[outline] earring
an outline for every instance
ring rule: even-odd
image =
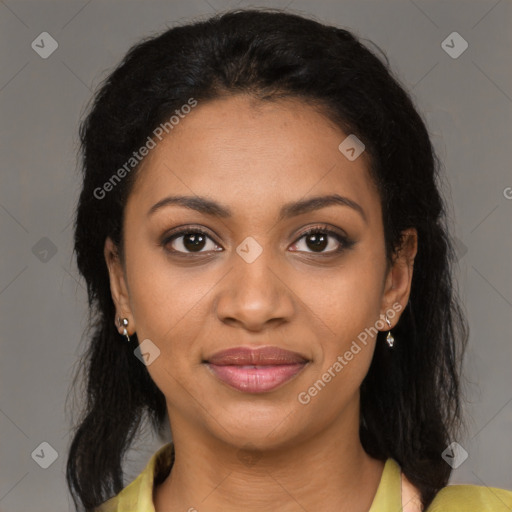
[[[123,318],[121,322],[121,318],[118,317],[118,324],[119,326],[123,326],[123,334],[127,339],[128,342],[130,342],[130,338],[127,331],[126,327],[128,326],[128,320],[127,318]]]
[[[388,331],[388,333],[386,337],[386,341],[388,344],[390,348],[392,348],[395,340],[391,333],[391,331]],[[391,324],[386,313],[385,320],[390,328],[391,328]]]

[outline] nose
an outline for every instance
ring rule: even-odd
[[[215,301],[216,314],[221,321],[228,324],[240,326],[249,331],[262,331],[270,324],[279,325],[290,321],[294,314],[296,301],[293,296],[292,286],[287,282],[290,278],[283,270],[282,265],[278,265],[271,257],[269,250],[264,250],[256,260],[249,263],[237,254],[233,253],[233,266],[222,281],[222,285],[218,287],[218,294]]]

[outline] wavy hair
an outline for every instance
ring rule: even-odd
[[[380,195],[388,264],[402,242],[401,231],[412,226],[419,234],[409,302],[393,332],[399,343],[390,351],[379,331],[373,360],[360,389],[361,405],[360,438],[366,452],[380,461],[393,456],[409,480],[420,489],[423,507],[428,507],[436,493],[447,484],[452,470],[440,455],[464,425],[461,402],[460,368],[468,336],[468,327],[455,286],[453,271],[457,258],[447,221],[446,207],[440,191],[441,168],[426,127],[411,98],[391,72],[388,59],[369,49],[350,31],[275,9],[229,11],[201,21],[171,28],[135,44],[99,87],[79,128],[83,181],[74,222],[74,248],[79,272],[87,284],[89,314],[88,343],[74,381],[83,376],[85,398],[69,449],[66,478],[75,506],[91,510],[123,489],[123,458],[146,418],[159,434],[167,421],[165,397],[115,328],[115,312],[103,250],[107,235],[113,239],[123,260],[123,209],[137,175],[138,165],[101,200],[95,194],[164,121],[192,97],[199,103],[244,92],[264,102],[286,97],[300,99],[315,106],[346,133],[354,134],[365,144],[370,160],[370,173]]]

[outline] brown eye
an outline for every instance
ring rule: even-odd
[[[162,245],[171,247],[168,252],[174,252],[186,254],[189,253],[197,253],[206,252],[214,250],[218,247],[206,233],[200,230],[187,230],[178,232],[169,237],[164,240]]]
[[[331,230],[326,229],[312,228],[302,235],[297,242],[295,242],[293,250],[299,252],[305,252],[323,254],[338,253],[354,244],[343,236]],[[302,246],[306,249],[297,248]],[[300,242],[304,240],[302,244]]]

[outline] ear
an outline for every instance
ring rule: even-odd
[[[389,318],[391,324],[391,328],[398,322],[399,318],[409,299],[411,288],[414,261],[417,251],[417,232],[415,228],[410,228],[402,231],[401,245],[395,253],[391,267],[388,271],[385,282],[381,307],[381,314],[383,318],[389,310],[393,310],[396,314]],[[391,329],[387,325],[386,330]]]
[[[108,269],[110,281],[111,294],[116,308],[115,324],[121,335],[124,328],[118,324],[118,319],[128,318],[128,324],[127,329],[129,336],[135,332],[135,324],[129,301],[129,294],[124,269],[116,246],[109,236],[105,239],[104,252],[104,256]]]

